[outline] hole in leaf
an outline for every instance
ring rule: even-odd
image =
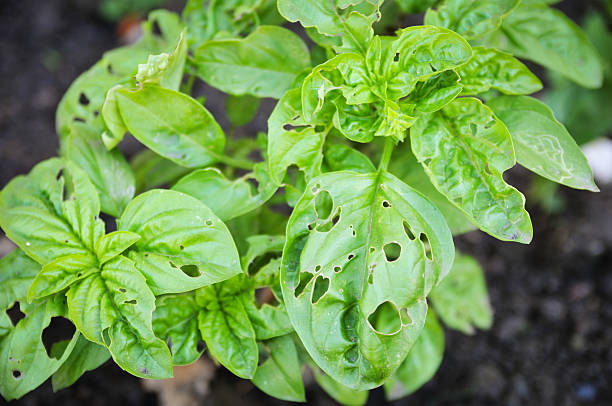
[[[85,106],[89,105],[90,101],[87,97],[82,91],[79,96],[79,102],[80,104]]]
[[[73,120],[75,122],[86,123],[86,120],[80,117],[74,117]]]
[[[321,219],[327,219],[330,215],[332,211],[333,205],[333,201],[331,196],[327,190],[322,190],[316,194],[315,201],[315,209],[317,217]]]
[[[128,300],[124,301],[124,304],[137,304],[137,300],[133,299],[132,300]]]
[[[99,116],[99,112],[98,110],[94,110],[93,115],[95,116],[93,117],[97,117]]]
[[[21,375],[21,371],[17,370],[12,370],[12,376],[16,379],[21,379],[22,373]]]
[[[204,341],[200,340],[199,340],[196,345],[196,350],[199,352],[203,352],[205,350],[206,346]]]
[[[404,231],[409,239],[411,240],[415,240],[416,238],[409,225],[405,220],[403,223]]]
[[[335,273],[338,273],[342,271],[342,267],[340,266],[334,266],[334,268],[333,269]]]
[[[197,265],[191,264],[187,264],[189,265],[184,265],[180,267],[181,271],[185,274],[190,277],[199,277],[201,274]]]
[[[368,316],[368,321],[375,331],[381,334],[391,335],[399,331],[402,326],[400,315],[398,310],[394,304],[389,301],[385,301],[379,305],[373,313]]]
[[[210,220],[206,220],[206,225],[208,226],[212,226],[213,224],[212,220],[208,219]]]
[[[387,208],[391,207],[391,204],[386,200],[385,200],[382,202],[382,206],[385,208]]]
[[[433,260],[432,252],[430,243],[426,234],[422,233],[421,233],[419,237],[420,240],[423,244],[425,255],[429,260]]]
[[[56,316],[51,318],[49,325],[43,330],[41,335],[42,341],[48,356],[51,358],[55,355],[57,359],[61,358],[61,354],[53,354],[53,345],[65,340],[70,340],[73,336],[76,330],[73,324],[67,318]]]
[[[370,247],[369,252],[370,250],[370,254],[373,254],[376,250],[376,248],[374,247]]]
[[[393,61],[396,62],[398,62],[400,59],[400,54],[398,53],[397,52],[394,56],[394,57]]]
[[[339,207],[338,209],[330,220],[316,227],[317,231],[322,232],[329,232],[338,222],[340,218],[341,208]]]
[[[350,261],[355,257],[355,255],[351,253],[351,254],[348,255],[347,260]]]
[[[411,316],[409,315],[408,310],[407,308],[404,308],[400,309],[400,317],[402,325],[410,325],[414,322]]]
[[[25,314],[20,310],[20,304],[19,302],[15,302],[15,304],[10,308],[6,310],[6,312],[10,319],[12,324],[16,326],[19,321],[24,318],[25,318]]]
[[[158,36],[162,36],[162,32],[159,23],[156,21],[154,21],[152,25],[151,32],[153,35]]]
[[[182,250],[184,250],[185,247],[183,245],[179,245],[179,249]]]
[[[294,292],[294,295],[296,298],[300,296],[303,292],[308,283],[310,282],[314,275],[312,273],[306,272],[301,272],[300,275],[299,283]]]
[[[318,273],[321,269],[321,265],[316,265],[315,268],[315,273]]]
[[[319,275],[315,281],[314,287],[311,299],[311,303],[314,304],[320,300],[322,296],[326,294],[329,289],[330,284],[329,279],[321,275]]]
[[[321,133],[325,131],[325,126],[321,125],[317,125],[314,127],[314,131],[318,133]]]
[[[394,242],[392,242],[384,245],[383,249],[385,256],[386,260],[389,262],[393,262],[397,260],[400,256],[401,254],[401,247],[398,243]]]
[[[279,257],[279,253],[269,252],[257,257],[252,260],[248,265],[247,273],[252,276],[258,272],[263,267],[270,263],[270,261],[278,257]]]

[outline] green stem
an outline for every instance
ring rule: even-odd
[[[391,157],[395,144],[394,140],[390,137],[387,137],[385,141],[384,149],[381,158],[378,169],[381,170],[386,170],[388,167]]]
[[[214,156],[218,161],[232,167],[249,170],[252,170],[254,166],[253,162],[249,160],[235,158],[220,154]]]

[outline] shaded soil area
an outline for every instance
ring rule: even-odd
[[[561,190],[567,208],[560,214],[550,215],[530,206],[535,230],[534,242],[528,246],[500,242],[480,233],[471,233],[458,239],[457,244],[462,251],[474,255],[484,267],[496,319],[491,330],[470,337],[447,329],[445,359],[434,379],[414,395],[395,403],[401,405],[612,405],[612,241],[612,184],[598,194]],[[82,0],[65,1],[3,0],[0,4],[0,186],[16,175],[27,172],[36,162],[56,154],[57,144],[54,128],[55,108],[62,94],[76,76],[95,62],[104,51],[117,45],[115,26],[97,17],[95,3]],[[53,395],[49,382],[12,405],[157,405],[159,401],[156,395],[143,389],[140,380],[125,373],[110,362],[101,368],[88,373],[73,386]],[[212,405],[282,405],[287,403],[268,398],[252,385],[218,369],[201,404]],[[573,0],[561,3],[562,8],[576,19],[590,2]],[[312,385],[307,393],[311,404],[330,405],[335,403]],[[374,390],[370,397],[369,405],[385,404],[382,390]],[[530,183],[522,170],[512,174],[519,184]]]

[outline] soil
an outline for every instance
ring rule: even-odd
[[[608,185],[598,194],[563,189],[559,192],[567,207],[558,215],[547,214],[537,207],[528,207],[534,223],[534,242],[527,246],[500,242],[479,232],[470,233],[456,240],[459,249],[476,257],[484,267],[496,321],[491,330],[469,336],[447,329],[445,358],[436,376],[417,393],[393,404],[398,405],[612,405],[612,225],[612,185]],[[54,129],[54,112],[61,95],[76,76],[95,62],[103,51],[118,45],[115,26],[97,17],[95,2],[82,0],[5,0],[0,4],[0,185],[4,185],[15,175],[28,172],[36,162],[57,154],[57,142]],[[159,405],[157,394],[144,390],[140,380],[123,372],[111,362],[87,374],[72,386],[53,395],[49,381],[12,405]],[[249,384],[218,368],[200,405],[282,405],[286,403],[267,397]],[[577,20],[592,1],[566,0],[559,5]],[[311,385],[307,391],[310,404],[333,405],[333,401]],[[530,182],[523,170],[513,171],[511,179],[523,186]],[[386,404],[381,389],[370,394],[369,405]]]

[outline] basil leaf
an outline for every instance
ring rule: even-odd
[[[241,378],[250,379],[254,376],[258,362],[258,350],[254,331],[251,325],[247,314],[240,300],[236,300],[236,292],[228,288],[227,282],[221,286],[215,285],[202,288],[196,292],[196,302],[206,309],[198,315],[198,323],[201,334],[212,356],[233,373]]]
[[[66,157],[85,171],[98,192],[102,211],[113,216],[118,217],[134,195],[135,190],[133,173],[122,154],[118,150],[108,151],[105,147],[98,132],[94,128],[82,123],[76,122],[70,126],[70,132],[64,149]]]
[[[578,145],[562,124],[556,120],[550,108],[536,99],[525,96],[514,97],[506,96],[491,100],[488,104],[509,130],[514,143],[518,162],[532,171],[550,180],[573,188],[599,191],[593,180],[592,170]]]
[[[434,25],[450,29],[460,34],[467,39],[471,39],[479,37],[496,29],[500,26],[504,18],[508,16],[517,6],[521,0],[446,0],[435,10],[431,9],[427,10],[425,17],[425,24],[430,25]]]
[[[104,224],[97,216],[99,212],[99,203],[96,191],[84,172],[72,163],[53,158],[36,165],[28,175],[15,177],[0,193],[0,225],[10,239],[14,242],[29,256],[41,264],[45,264],[63,256],[75,254],[88,255],[99,237],[104,234]],[[67,200],[62,197],[65,191]]]
[[[98,240],[95,247],[95,251],[100,264],[104,264],[118,255],[122,253],[141,238],[138,234],[127,231],[115,231],[104,236]]]
[[[315,365],[311,365],[312,370],[316,381],[326,393],[339,403],[346,406],[362,406],[366,404],[369,393],[367,390],[354,390],[347,387],[335,380],[325,373]]]
[[[339,144],[334,144],[327,147],[324,152],[324,159],[329,171],[333,171],[348,170],[363,173],[367,173],[374,172],[376,169],[368,157],[357,150],[345,145]]]
[[[20,320],[0,342],[0,393],[8,401],[19,398],[40,385],[50,377],[66,360],[75,346],[79,334],[75,333],[63,352],[56,358],[48,355],[42,340],[42,332],[51,322],[52,317],[64,315],[65,307],[61,297],[57,296],[49,300],[21,309],[27,316]]]
[[[542,89],[542,85],[539,79],[523,64],[511,55],[497,50],[493,48],[475,47],[474,46],[472,56],[466,64],[458,68],[457,72],[461,78],[461,83],[463,86],[463,95],[474,95],[486,92],[491,89],[497,90],[505,94],[517,95],[518,94],[530,94],[538,91]]]
[[[242,272],[237,250],[228,229],[211,210],[197,199],[179,192],[166,190],[153,190],[138,196],[128,205],[118,223],[118,230],[129,231],[140,235],[141,239],[131,246],[127,254],[135,263],[137,269],[145,275],[147,282],[155,294],[172,293],[180,293],[225,280]]]
[[[600,87],[603,81],[603,71],[597,51],[579,27],[558,10],[541,5],[522,5],[506,18],[500,30],[492,34],[487,41],[490,45],[507,51],[519,57],[529,59],[550,69],[560,73],[584,87],[591,88]]]
[[[269,353],[269,358],[264,361],[257,369],[252,381],[254,385],[264,392],[269,395],[283,400],[295,402],[305,402],[304,386],[302,380],[301,371],[296,348],[292,338],[288,334],[265,342],[264,345],[267,349]]]
[[[463,98],[455,100],[437,113],[422,116],[411,130],[411,143],[413,152],[438,190],[443,194],[456,206],[470,216],[480,229],[502,240],[514,241],[525,243],[531,242],[533,232],[530,218],[524,207],[525,200],[523,195],[505,182],[502,176],[503,172],[515,165],[514,151],[510,135],[502,122],[498,120],[490,109],[474,98]]]
[[[74,254],[60,257],[44,265],[30,286],[28,293],[28,301],[44,297],[60,291],[66,288],[79,280],[87,277],[93,273],[98,271],[98,263],[94,255],[89,254]]]
[[[173,365],[187,365],[193,363],[200,357],[204,350],[200,345],[201,337],[198,327],[198,315],[201,309],[197,304],[193,293],[173,295],[166,295],[158,298],[156,302],[156,306],[153,316],[153,328],[155,335],[168,342],[172,353]]]
[[[244,96],[238,96],[228,95],[226,102],[226,113],[230,122],[233,126],[242,126],[248,124],[256,116],[261,100],[255,97],[246,95]]]
[[[96,273],[72,285],[67,293],[69,316],[83,335],[89,340],[108,348],[115,362],[122,368],[132,374],[140,377],[161,379],[172,377],[172,360],[167,345],[155,336],[152,329],[152,314],[155,307],[155,297],[147,285],[144,277],[135,267],[133,262],[120,255],[103,265],[101,272]]]
[[[283,253],[282,252],[285,241],[284,235],[251,235],[246,240],[248,244],[248,250],[241,260],[243,269],[250,275],[260,270],[259,269],[256,260],[260,258],[264,259],[266,254],[278,253],[277,254]],[[256,268],[252,273],[250,269],[251,266]]]
[[[429,308],[424,328],[421,334],[407,356],[391,378],[385,382],[384,387],[387,399],[392,400],[398,399],[409,395],[417,390],[432,378],[442,362],[444,347],[444,332],[436,317],[434,312]]]
[[[185,38],[185,30],[180,35],[175,50],[170,54],[164,53],[157,55],[150,55],[146,64],[139,64],[137,73],[135,77],[136,81],[140,84],[147,83],[151,83],[158,84],[162,87],[177,91],[183,78],[184,67],[187,55],[187,42]]]
[[[20,249],[17,249],[0,259],[0,314],[6,315],[5,311],[11,307],[16,301],[24,301],[27,296],[27,292],[32,282],[41,268],[39,264],[31,259]],[[0,338],[6,333],[0,328]]]
[[[180,179],[171,189],[193,196],[205,204],[222,220],[229,220],[254,210],[269,200],[278,188],[271,180],[266,170],[264,163],[257,163],[253,171],[233,181],[228,179],[217,168],[208,168],[195,171]],[[257,182],[257,190],[253,193],[252,181]]]
[[[212,86],[226,92],[237,96],[246,94],[259,97],[269,97],[280,98],[285,92],[291,88],[296,77],[301,71],[310,67],[310,58],[308,50],[304,43],[296,34],[282,27],[268,26],[261,26],[244,39],[223,39],[207,41],[195,51],[195,63],[198,76]]]
[[[284,302],[295,329],[314,361],[335,380],[354,389],[369,389],[380,385],[398,366],[416,340],[423,326],[427,308],[424,298],[430,290],[449,270],[454,254],[452,238],[444,219],[437,209],[422,196],[387,172],[364,174],[345,171],[328,173],[312,180],[292,213],[287,228],[287,242],[284,249],[281,270],[281,280]]]
[[[202,105],[192,98],[184,94],[154,85],[146,85],[140,89],[132,90],[122,88],[115,90],[118,105],[124,124],[131,134],[151,150],[180,165],[188,167],[200,167],[212,164],[223,151],[225,140],[223,132],[212,116]]]
[[[97,368],[106,362],[110,357],[110,353],[105,347],[89,341],[79,334],[75,346],[66,360],[52,376],[52,386],[54,392],[72,385],[75,382],[86,372]]]
[[[447,326],[459,330],[466,334],[473,334],[476,327],[483,329],[489,329],[492,323],[492,311],[489,301],[484,274],[478,262],[471,257],[464,255],[457,255],[452,269],[448,277],[437,286],[431,293],[431,302],[436,312]]]

